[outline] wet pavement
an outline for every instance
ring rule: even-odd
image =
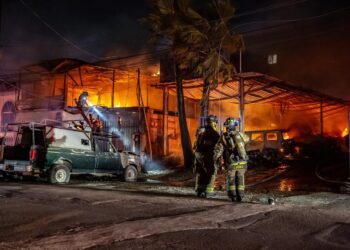
[[[247,193],[252,195],[261,194],[270,195],[274,197],[280,197],[313,192],[339,192],[339,185],[332,183],[328,183],[317,178],[315,171],[315,166],[301,162],[290,162],[272,166],[265,166],[248,169],[246,176],[246,187]],[[102,181],[99,179],[88,180],[80,178],[72,178],[72,182],[71,186],[103,188],[121,190],[130,190],[137,191],[176,194],[194,195],[194,191],[195,179],[193,173],[189,171],[177,170],[171,172],[167,171],[166,173],[159,172],[158,174],[146,175],[137,182],[133,183],[127,183],[114,179],[106,179]],[[219,194],[225,195],[226,188],[225,173],[220,171],[216,178],[215,189]]]
[[[315,193],[304,195],[285,197],[274,205],[269,205],[265,202],[256,203],[250,202],[234,203],[223,200],[202,199],[191,195],[172,194],[166,193],[137,192],[117,190],[116,185],[104,183],[95,183],[95,187],[70,185],[50,185],[42,183],[31,184],[27,182],[0,182],[0,249],[144,249],[294,249],[350,249],[349,235],[350,223],[350,196],[328,193]]]
[[[246,174],[246,194],[245,201],[256,202],[266,202],[270,197],[274,198],[278,198],[315,192],[339,192],[339,184],[330,183],[320,180],[315,173],[315,166],[309,163],[294,161],[290,161],[282,164],[249,168]],[[155,171],[151,174],[145,175],[136,182],[132,182],[126,183],[116,178],[106,177],[80,176],[72,175],[71,182],[68,186],[81,188],[81,187],[93,189],[106,190],[116,190],[136,192],[176,195],[180,195],[195,196],[194,188],[195,182],[194,174],[190,171],[185,171],[179,168],[177,169],[162,171]],[[215,188],[217,194],[216,199],[227,199],[226,195],[225,172],[219,172],[216,179]],[[29,183],[37,183],[39,182],[26,182]],[[40,183],[44,184],[46,182],[42,181]]]
[[[317,179],[313,165],[297,162],[275,166],[267,166],[249,169],[246,175],[247,193],[242,203],[231,203],[226,196],[224,173],[220,173],[216,181],[217,196],[213,199],[197,198],[194,191],[194,176],[190,171],[169,171],[145,176],[137,182],[125,182],[112,178],[99,178],[88,176],[73,176],[72,181],[69,185],[50,185],[43,181],[25,181],[0,179],[0,249],[221,249],[340,249],[350,249],[350,241],[348,236],[350,232],[350,196],[330,192],[338,190],[336,185]],[[273,199],[275,205],[269,205],[269,200]]]

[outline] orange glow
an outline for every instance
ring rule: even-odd
[[[290,139],[290,137],[288,133],[283,133],[283,139],[286,140]]]
[[[348,129],[349,128],[345,128],[342,132],[342,137],[344,137],[348,135],[349,134]]]

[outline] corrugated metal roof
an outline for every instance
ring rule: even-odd
[[[345,100],[321,93],[316,91],[295,86],[287,82],[271,76],[254,72],[244,72],[246,73],[237,74],[235,80],[224,84],[220,84],[214,89],[210,90],[210,102],[220,101],[223,102],[239,103],[239,79],[243,79],[244,85],[244,99],[246,104],[263,103],[268,103],[293,110],[301,111],[306,110],[310,112],[319,112],[321,104],[322,103],[324,113],[330,114],[336,112],[349,106],[350,102]],[[202,79],[183,80],[184,97],[194,100],[200,100],[202,96],[202,92],[203,86]],[[169,82],[152,85],[159,88],[167,87],[171,93],[176,94],[176,86],[174,82]]]

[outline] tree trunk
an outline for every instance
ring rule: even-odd
[[[209,100],[210,88],[210,84],[206,81],[204,81],[203,84],[203,88],[202,97],[200,103],[200,110],[201,108],[200,115],[200,126],[203,127],[204,127],[206,118],[209,114]]]
[[[175,78],[176,82],[177,100],[178,105],[179,121],[180,128],[181,142],[184,160],[184,162],[185,168],[190,169],[192,168],[194,155],[193,154],[191,141],[187,124],[186,119],[185,104],[183,90],[183,86],[182,79],[176,66],[175,67]]]

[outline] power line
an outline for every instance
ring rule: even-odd
[[[272,23],[287,23],[304,21],[308,21],[317,19],[332,15],[336,13],[337,13],[350,9],[350,6],[344,8],[340,8],[329,12],[324,13],[319,15],[302,18],[294,19],[290,19],[272,20],[266,20],[250,22],[241,24],[233,27],[231,30],[234,30],[240,27],[252,24]]]
[[[340,27],[342,26],[335,28],[331,28],[320,30],[319,30],[315,32],[308,33],[304,35],[301,35],[284,39],[277,40],[264,42],[260,42],[256,44],[249,46],[249,48],[257,48],[261,47],[268,46],[275,44],[283,43],[295,40],[303,39],[304,40],[313,37],[318,36],[323,34],[332,32],[336,30],[341,30],[347,28],[345,27]]]
[[[297,1],[288,3],[281,4],[271,5],[270,6],[258,9],[246,12],[232,16],[230,17],[233,18],[237,18],[254,14],[259,13],[265,12],[271,10],[277,9],[279,8],[292,6],[297,4],[302,3],[309,1],[310,0],[299,0],[301,1]]]
[[[102,60],[107,59],[106,61],[111,60],[121,60],[153,53],[154,52],[149,52],[133,55],[122,57],[116,57],[112,56],[106,57],[101,57],[94,54],[82,48],[75,43],[71,41],[68,39],[55,29],[47,22],[32,8],[26,3],[25,4],[24,0],[19,0],[32,14],[48,28],[57,35],[64,41],[78,50],[96,59]],[[310,0],[301,0],[299,1],[295,1],[290,3],[282,4],[270,5],[270,6],[255,10],[228,17],[224,17],[227,18],[232,18],[230,17],[236,18],[253,14],[257,13],[264,12],[275,9],[289,6],[297,4],[308,1]],[[167,51],[165,50],[161,50],[154,53],[157,53],[163,51]],[[97,63],[102,63],[105,61],[101,61]],[[189,26],[196,26],[194,25],[186,25]],[[216,20],[214,20],[209,21],[212,22]]]
[[[163,50],[158,50],[154,51],[144,52],[136,54],[126,55],[128,56],[116,57],[106,57],[105,56],[106,60],[103,60],[96,62],[100,64],[108,62],[123,60],[137,57],[150,55],[161,54],[165,52],[169,51],[169,49],[161,49]]]
[[[102,58],[82,48],[75,43],[71,41],[68,39],[55,29],[49,24],[32,8],[26,3],[25,4],[24,0],[19,0],[32,14],[33,15],[44,25],[58,36],[67,43],[75,48],[80,51],[96,59],[102,59]]]

